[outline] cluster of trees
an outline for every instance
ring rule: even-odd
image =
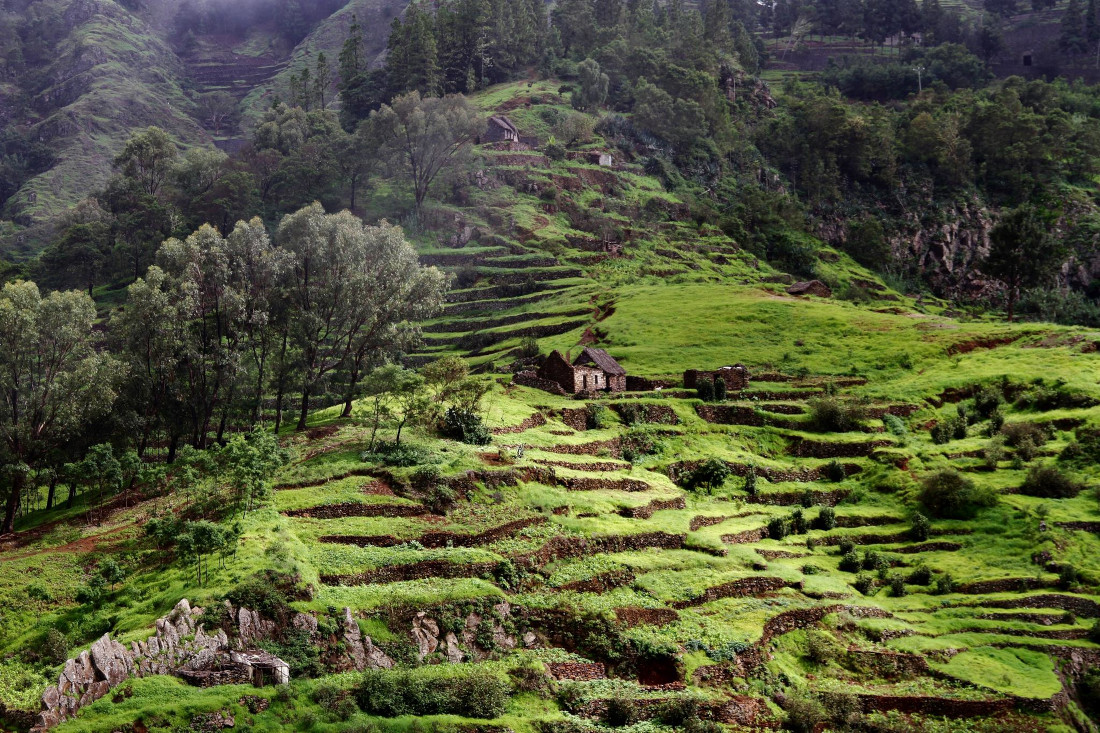
[[[1015,76],[980,90],[940,91],[921,96],[905,106],[854,106],[837,94],[809,84],[790,83],[784,90],[789,102],[762,130],[757,144],[788,177],[808,202],[816,205],[862,189],[879,193],[893,191],[907,178],[919,173],[946,190],[978,186],[997,203],[1021,203],[1061,183],[1083,183],[1096,174],[1100,149],[1100,109],[1091,90],[1078,83],[1029,81]]]
[[[227,430],[257,423],[265,414],[265,397],[274,395],[275,430],[279,429],[288,394],[297,394],[300,428],[305,428],[312,397],[331,386],[344,395],[347,416],[365,373],[411,346],[420,335],[416,323],[440,309],[447,282],[442,272],[421,266],[401,230],[386,223],[369,227],[348,212],[330,215],[317,203],[283,218],[273,241],[260,219],[238,222],[226,237],[207,224],[184,239],[167,239],[157,252],[155,264],[128,288],[126,305],[111,316],[105,337],[95,331],[96,308],[87,292],[57,290],[44,297],[33,282],[18,281],[5,285],[0,294],[0,446],[9,490],[3,531],[11,530],[30,472],[60,466],[68,455],[83,453],[90,435],[118,435],[132,442],[139,457],[153,444],[167,444],[169,462],[184,441],[200,449],[223,440]],[[256,486],[251,474],[241,473],[234,485]]]
[[[206,223],[225,238],[239,221],[259,215],[268,223],[318,200],[329,211],[358,206],[360,192],[374,174],[384,171],[406,182],[416,211],[420,209],[438,175],[465,155],[484,126],[482,118],[461,96],[422,99],[415,91],[379,108],[352,133],[345,132],[334,113],[325,109],[306,110],[280,103],[267,111],[256,127],[251,145],[234,158],[214,149],[195,148],[181,154],[168,134],[156,127],[136,132],[114,161],[118,174],[97,194],[86,199],[59,219],[57,237],[38,258],[35,280],[52,288],[82,288],[92,293],[97,285],[138,277],[148,267],[159,244],[171,236],[182,237]],[[400,207],[385,213],[402,215]]]
[[[388,54],[384,67],[370,70],[363,52],[362,28],[357,22],[353,24],[339,59],[340,83],[346,124],[351,125],[396,96],[413,91],[429,96],[471,92],[511,78],[542,61],[548,34],[547,14],[543,0],[446,0],[428,5],[419,1],[411,3],[401,18],[394,19],[388,42]]]

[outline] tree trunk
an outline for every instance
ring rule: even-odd
[[[310,388],[306,387],[302,390],[300,416],[296,429],[298,431],[303,431],[306,429],[309,406]]]
[[[67,500],[67,508],[71,509],[75,505],[75,501],[77,497],[77,489],[78,485],[75,479],[69,482],[69,488]]]
[[[11,488],[6,507],[3,526],[0,530],[0,534],[7,534],[14,532],[14,525],[16,514],[18,509],[25,480],[25,476],[22,471],[17,470],[12,473],[12,479]]]
[[[170,465],[174,462],[178,450],[179,436],[177,433],[172,433],[169,442],[168,453],[166,459],[166,463]]]
[[[359,380],[359,367],[357,365],[352,368],[349,378],[349,382],[344,409],[341,414],[341,418],[348,418],[351,416],[356,387]]]
[[[53,508],[55,500],[57,483],[59,482],[55,471],[53,476],[50,481],[49,486],[46,504],[46,509],[49,510]]]

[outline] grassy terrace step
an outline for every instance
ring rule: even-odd
[[[589,280],[582,278],[570,278],[566,279],[550,279],[517,285],[504,284],[460,290],[453,290],[447,293],[447,303],[466,303],[473,301],[505,300],[511,297],[521,297],[536,293],[551,291],[557,292],[580,285],[590,284]]]
[[[447,333],[454,334],[495,329],[519,323],[542,321],[553,319],[566,319],[591,314],[592,308],[569,308],[558,312],[546,311],[539,311],[520,313],[482,320],[452,319],[428,324],[421,329],[426,333]]]

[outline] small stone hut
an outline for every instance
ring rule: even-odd
[[[595,391],[623,392],[626,388],[626,372],[620,364],[603,349],[588,347],[571,363],[556,349],[546,359],[536,375],[541,379],[545,379],[559,384],[566,393],[572,394]]]
[[[736,364],[732,366],[724,366],[714,371],[694,370],[688,370],[684,372],[684,388],[689,389],[696,389],[700,381],[704,379],[711,381],[715,379],[721,379],[726,385],[728,391],[737,391],[747,388],[749,381],[749,372],[743,364]]]
[[[509,142],[514,143],[519,142],[519,133],[518,129],[507,116],[493,116],[489,118],[486,132],[482,135],[479,141],[481,143]]]

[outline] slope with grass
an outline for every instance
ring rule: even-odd
[[[705,404],[681,390],[591,396],[583,402],[511,385],[507,375],[485,376],[494,386],[482,405],[493,443],[477,448],[416,431],[399,465],[367,449],[367,427],[317,412],[310,433],[285,436],[298,457],[279,473],[271,506],[239,518],[245,531],[236,553],[200,587],[190,565],[152,547],[140,529],[151,513],[187,503],[184,497],[151,497],[89,519],[79,506],[55,516],[34,516],[0,553],[4,622],[0,698],[15,720],[59,669],[40,652],[48,636],[74,652],[105,631],[128,642],[183,597],[208,606],[264,568],[291,575],[307,590],[290,605],[327,623],[347,607],[376,645],[417,675],[506,674],[509,695],[491,723],[523,731],[674,720],[673,709],[734,728],[841,718],[927,730],[950,730],[964,718],[977,730],[1058,730],[1083,717],[1075,685],[1100,651],[1089,634],[1100,613],[1098,539],[1072,523],[1100,521],[1092,494],[1047,499],[1018,493],[1032,465],[1052,465],[1090,486],[1100,480],[1097,464],[1080,458],[1100,420],[1095,332],[1056,327],[953,320],[897,295],[887,308],[823,298],[794,299],[745,264],[744,283],[701,269],[663,278],[596,272],[561,290],[560,308],[592,297],[615,306],[599,323],[601,341],[634,375],[673,378],[684,370],[743,361],[756,377],[720,406],[736,418],[714,423]],[[216,712],[259,730],[322,725],[328,730],[405,729],[414,718],[389,716],[359,695],[360,674],[346,673],[307,679],[299,671],[288,689],[192,688],[172,679],[136,679],[57,730],[108,731],[135,719],[151,730],[196,724]],[[919,529],[920,479],[952,468],[997,499],[967,519],[939,518]],[[591,404],[614,408],[634,403],[668,408],[676,421],[626,424],[615,409],[602,412],[601,426],[581,431],[562,421],[562,411]],[[105,558],[118,559],[130,574],[95,607],[75,598]],[[734,475],[713,489],[690,489],[689,468],[708,458],[724,462]],[[484,620],[447,642],[441,630],[423,659],[424,617],[456,630],[471,613]],[[421,702],[420,725],[483,724]],[[827,421],[829,403],[854,411],[852,429],[837,433]],[[579,328],[537,340],[542,350],[576,346]],[[969,415],[945,443],[932,441],[932,426]],[[993,424],[1035,424],[1030,447]],[[543,301],[528,308],[538,321],[570,321]],[[999,400],[996,418],[973,400],[980,385]],[[798,457],[809,440],[824,457]],[[751,465],[758,479],[751,493],[743,476]]]

